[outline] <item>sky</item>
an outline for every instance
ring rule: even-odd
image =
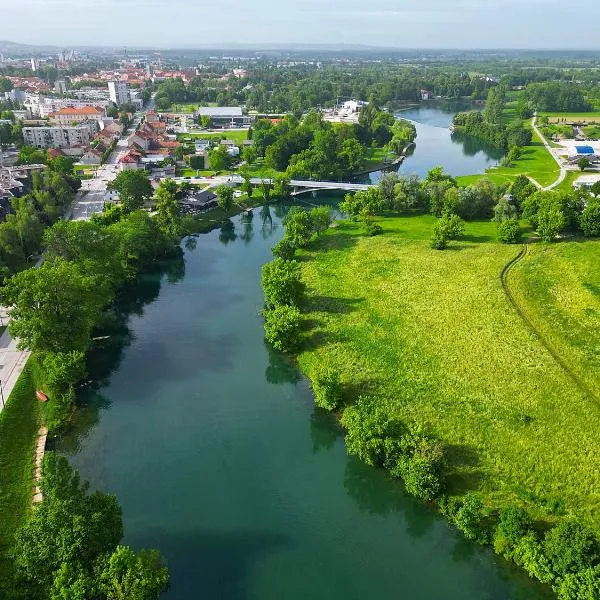
[[[349,0],[0,0],[0,39],[29,44],[177,47],[241,46],[245,45],[352,44],[405,48],[443,48],[600,49],[597,32],[600,19],[600,1],[591,0]]]

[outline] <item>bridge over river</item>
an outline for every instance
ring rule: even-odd
[[[354,191],[361,191],[366,190],[372,187],[377,187],[373,184],[365,184],[349,182],[344,182],[309,180],[290,180],[289,184],[292,189],[291,195],[295,196],[303,193],[327,190]],[[250,181],[253,185],[260,185],[264,182],[273,183],[273,179],[261,178],[251,178]],[[239,176],[232,176],[231,181],[237,183],[241,183],[245,180]]]

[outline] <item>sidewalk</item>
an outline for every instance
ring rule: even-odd
[[[15,340],[11,338],[8,330],[5,330],[0,337],[0,383],[2,390],[2,394],[5,403],[7,401],[30,355],[30,351],[21,351],[17,349]],[[4,403],[0,401],[0,410],[4,408]]]

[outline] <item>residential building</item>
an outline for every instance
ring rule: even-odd
[[[56,80],[56,81],[54,85],[54,91],[59,94],[65,94],[68,88],[67,81],[63,79]]]
[[[94,106],[85,106],[80,108],[70,107],[62,108],[50,115],[50,118],[57,124],[66,125],[91,120],[98,121],[105,116],[105,110],[102,108]]]
[[[420,92],[421,98],[423,101],[427,101],[433,99],[434,95],[432,94],[434,93],[429,90],[425,89],[421,89]]]
[[[109,81],[108,83],[109,95],[110,99],[115,105],[119,106],[123,104],[127,104],[131,102],[131,98],[128,83],[121,81]]]
[[[99,129],[97,121],[86,121],[76,126],[59,126],[23,127],[23,136],[25,144],[39,148],[60,148],[62,149],[87,146]]]

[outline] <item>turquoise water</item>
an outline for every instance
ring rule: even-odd
[[[486,169],[497,165],[502,156],[501,152],[479,140],[450,131],[453,117],[458,111],[473,108],[468,106],[443,105],[432,103],[396,113],[398,117],[413,121],[417,130],[416,146],[413,153],[408,156],[398,170],[403,175],[416,174],[423,178],[431,168],[442,166],[450,175],[457,176],[484,173]],[[376,182],[381,176],[381,172],[371,174],[371,181]]]
[[[287,360],[264,345],[261,318],[260,266],[271,258],[270,249],[283,232],[275,210],[262,210],[250,222],[236,217],[229,226],[185,241],[182,261],[168,264],[168,272],[147,278],[128,298],[124,308],[131,316],[116,323],[107,346],[94,352],[89,368],[95,387],[83,395],[73,431],[58,444],[93,487],[117,494],[124,511],[125,542],[136,547],[157,547],[168,559],[173,580],[166,599],[311,599],[534,600],[546,597],[544,590],[488,551],[467,542],[432,510],[406,497],[399,483],[347,456],[339,430],[331,416],[314,408],[308,383]],[[286,207],[276,207],[280,216]]]

